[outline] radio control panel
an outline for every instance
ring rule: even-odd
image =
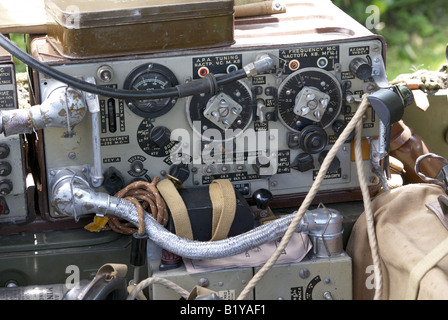
[[[198,51],[174,52],[132,58],[95,59],[73,61],[65,60],[49,62],[57,70],[79,78],[93,77],[97,85],[130,90],[150,90],[168,88],[203,77],[209,73],[219,76],[242,68],[264,54],[274,59],[274,67],[269,71],[251,78],[234,81],[221,86],[217,94],[200,94],[182,98],[166,98],[154,100],[117,99],[99,96],[101,159],[104,182],[102,188],[112,193],[119,187],[124,186],[135,180],[152,180],[155,176],[175,178],[187,189],[210,184],[215,179],[229,179],[237,190],[249,199],[257,189],[268,189],[278,201],[308,192],[325,156],[355,112],[363,94],[379,89],[372,78],[372,59],[383,59],[384,45],[381,38],[373,37],[353,40],[316,43],[311,45],[295,44],[259,47],[235,46]],[[45,128],[42,135],[47,178],[54,168],[88,166],[93,164],[92,151],[91,120],[86,119],[74,128]],[[352,155],[352,142],[347,140],[333,161],[320,189],[325,192],[342,191],[352,196],[353,191],[359,188],[354,159]],[[373,110],[369,109],[364,116],[363,137],[368,139],[378,137],[378,120]],[[65,85],[40,74],[38,80],[41,100],[45,100],[56,88]],[[378,184],[378,180],[373,173],[369,180],[372,186]],[[370,160],[365,158],[365,167],[370,167]]]

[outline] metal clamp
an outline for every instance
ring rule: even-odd
[[[100,130],[100,114],[99,116],[100,109],[98,96],[90,93],[86,93],[85,96],[89,111],[91,114],[92,134],[93,162],[93,168],[90,175],[91,183],[94,187],[98,187],[102,185],[104,181],[104,176],[102,170],[102,164]],[[95,81],[93,77],[86,78],[86,82],[95,84]]]
[[[398,122],[402,117],[404,113],[404,108],[413,103],[413,96],[411,91],[405,86],[392,86],[390,87],[381,89],[369,95],[367,98],[372,107],[380,119],[379,137],[377,143],[378,144],[372,143],[372,149],[371,160],[376,174],[380,179],[384,190],[389,190],[387,183],[387,179],[390,178],[389,165],[389,156],[391,128],[392,124]]]
[[[448,195],[448,162],[445,158],[440,156],[433,153],[429,153],[420,156],[416,159],[415,168],[415,170],[419,177],[420,177],[426,182],[430,183],[435,184],[443,188]],[[420,171],[420,163],[427,158],[433,158],[438,160],[442,162],[444,165],[439,174],[441,180],[434,178],[428,177]]]

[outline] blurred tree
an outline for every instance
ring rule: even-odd
[[[420,68],[431,70],[437,70],[442,64],[446,62],[445,53],[446,44],[448,40],[448,7],[445,0],[434,0],[430,1],[418,0],[332,0],[335,4],[359,22],[365,24],[367,18],[371,13],[365,10],[370,5],[376,5],[380,12],[380,24],[372,32],[383,35],[388,45],[387,60],[389,80],[402,73],[408,73]]]
[[[19,47],[23,50],[25,51],[26,49],[26,45],[24,39],[24,35],[22,34],[10,34],[10,39]],[[16,58],[14,58],[15,65],[16,67],[16,71],[17,73],[26,71],[26,65],[22,62]]]

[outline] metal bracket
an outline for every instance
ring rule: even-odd
[[[380,179],[383,186],[384,190],[389,190],[387,183],[387,179],[390,178],[389,165],[389,161],[390,137],[392,124],[398,122],[402,117],[404,113],[404,108],[413,102],[413,96],[411,91],[405,86],[390,86],[387,88],[383,88],[368,96],[367,98],[376,113],[380,119],[379,137],[376,144],[372,142],[371,160],[376,174]]]
[[[387,76],[385,65],[382,55],[378,54],[373,56],[372,57],[372,77],[377,85],[377,86],[381,88],[385,88],[389,87],[389,82]]]
[[[104,180],[104,176],[102,170],[102,163],[100,131],[100,114],[99,116],[100,109],[99,100],[97,95],[89,93],[85,93],[85,97],[89,110],[91,114],[92,134],[93,160],[93,168],[90,177],[92,186],[99,187],[103,184]],[[95,79],[93,77],[89,77],[84,80],[90,83],[95,83]]]

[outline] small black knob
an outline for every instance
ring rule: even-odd
[[[0,195],[6,196],[7,195],[12,191],[13,187],[12,182],[9,180],[1,180],[0,183]]]
[[[0,161],[0,176],[7,176],[12,173],[12,168],[10,163],[6,161]]]
[[[152,142],[161,148],[162,148],[169,144],[170,143],[170,139],[171,133],[169,129],[163,126],[157,126],[159,127],[154,127],[150,132],[150,138]]]
[[[301,132],[299,138],[299,142],[301,149],[310,154],[315,154],[321,152],[326,147],[327,143],[327,135],[324,129],[315,125],[311,125],[304,128]]]
[[[328,172],[336,172],[340,167],[340,160],[335,156],[330,165],[327,171]],[[325,151],[321,153],[318,158],[319,163],[322,164],[324,160],[328,153],[328,151]]]
[[[258,209],[264,210],[268,208],[269,204],[272,199],[272,194],[269,190],[265,189],[258,189],[253,193],[252,197],[255,202]]]
[[[144,170],[144,165],[141,161],[137,160],[136,160],[131,163],[131,169],[136,176],[138,176],[144,174],[145,168]]]
[[[169,175],[177,179],[181,182],[183,183],[189,177],[190,173],[189,169],[187,164],[181,163],[179,164],[174,164],[170,167],[169,171]]]
[[[333,130],[336,136],[339,137],[347,125],[347,124],[345,121],[341,120],[336,120],[332,125]],[[346,142],[347,141],[351,141],[354,136],[355,132],[355,130],[353,130],[347,138]]]
[[[365,59],[361,58],[356,58],[351,61],[349,65],[349,69],[355,76],[361,80],[366,80],[370,78],[372,74],[372,67]]]
[[[314,163],[313,157],[309,154],[305,153],[300,153],[302,154],[297,155],[293,162],[292,162],[290,167],[297,170],[301,172],[304,172],[315,168]]]
[[[0,159],[5,159],[10,153],[10,149],[8,145],[4,143],[0,144]]]

